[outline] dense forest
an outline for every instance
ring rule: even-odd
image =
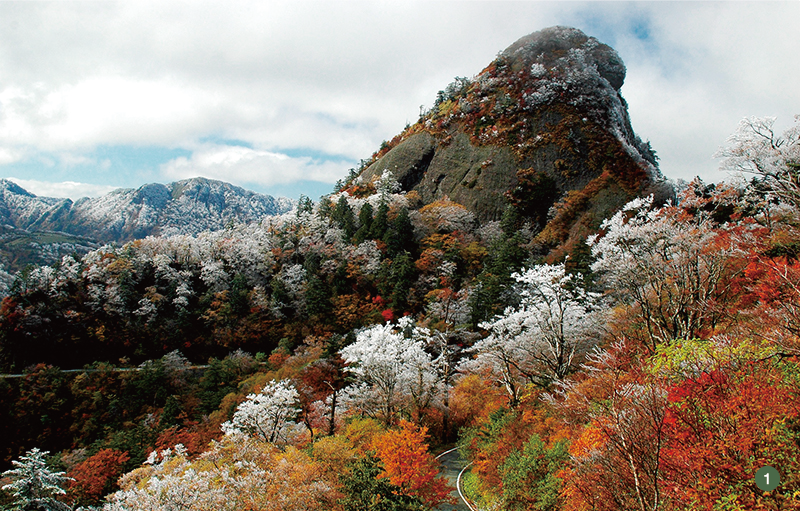
[[[370,183],[374,194],[352,194],[352,183],[316,204],[304,199],[294,213],[196,236],[149,238],[21,272],[0,309],[0,353],[3,371],[22,375],[0,379],[5,507],[14,510],[36,501],[50,509],[98,506],[108,509],[430,509],[453,499],[430,451],[456,443],[472,465],[461,483],[468,499],[481,509],[788,509],[800,505],[800,372],[798,368],[800,317],[798,245],[800,128],[774,135],[771,119],[747,119],[721,154],[725,168],[750,172],[752,180],[739,186],[682,183],[675,201],[657,205],[651,196],[630,201],[559,261],[536,253],[531,223],[510,204],[500,221],[479,223],[464,206],[444,199],[412,211],[389,171]],[[765,493],[754,484],[755,471],[768,464],[780,471],[780,487]]]

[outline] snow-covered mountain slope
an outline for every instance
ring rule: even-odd
[[[295,205],[292,200],[259,194],[227,183],[203,178],[195,178],[168,184],[148,184],[136,189],[119,189],[98,198],[82,198],[77,201],[35,196],[12,182],[0,178],[0,223],[29,231],[57,231],[90,238],[102,242],[123,242],[151,235],[196,234],[202,231],[220,229],[231,223],[252,223],[269,216],[287,212]]]

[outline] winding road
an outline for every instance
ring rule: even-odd
[[[451,493],[457,501],[456,505],[444,504],[437,508],[438,511],[478,511],[474,507],[467,503],[463,496],[459,485],[461,476],[464,471],[469,465],[460,455],[457,449],[452,449],[441,454],[437,457],[441,465],[441,472],[447,479],[451,486],[456,489]]]

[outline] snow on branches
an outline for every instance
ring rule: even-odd
[[[714,156],[724,158],[721,164],[721,168],[728,171],[754,174],[766,184],[778,198],[796,208],[800,208],[800,123],[800,115],[795,117],[796,124],[781,135],[777,135],[774,130],[775,117],[760,118],[756,117],[745,118],[740,123],[737,130],[728,140],[729,146],[718,151]]]
[[[11,482],[2,486],[2,490],[10,493],[14,499],[11,509],[46,509],[55,511],[64,510],[70,510],[69,506],[57,500],[56,497],[66,493],[60,485],[71,479],[62,472],[56,472],[49,468],[45,459],[48,452],[33,448],[17,460],[11,461],[15,468],[2,473],[2,478],[9,478]]]
[[[393,423],[398,412],[405,407],[416,413],[428,406],[438,394],[440,381],[435,362],[430,353],[424,350],[431,333],[426,329],[413,326],[411,318],[403,317],[395,324],[377,325],[362,331],[358,334],[355,342],[341,350],[342,359],[349,364],[348,370],[355,376],[357,381],[345,390],[345,401],[351,407],[378,417],[388,424]]]
[[[512,406],[518,402],[522,387],[527,383],[545,386],[554,380],[561,380],[574,369],[579,358],[595,345],[601,325],[605,307],[599,294],[590,292],[584,288],[581,275],[567,273],[563,264],[555,265],[539,265],[512,275],[518,284],[521,302],[518,308],[510,307],[492,321],[482,323],[480,327],[489,331],[490,335],[477,343],[469,350],[477,356],[461,365],[462,370],[478,372],[487,369],[506,388]]]
[[[290,509],[335,509],[335,499],[339,495],[332,480],[335,475],[326,473],[319,464],[302,452],[290,447],[283,450],[258,438],[226,436],[195,460],[190,461],[181,449],[162,451],[160,461],[154,455],[150,463],[120,478],[121,490],[109,496],[103,510],[109,511],[147,510],[152,511],[169,511],[179,509],[191,511],[236,511],[248,509],[275,511]]]
[[[647,349],[654,350],[657,344],[677,339],[689,339],[704,336],[729,315],[729,309],[725,304],[734,298],[731,288],[735,283],[733,277],[743,272],[742,240],[753,235],[745,230],[736,231],[734,227],[716,228],[711,220],[701,215],[689,218],[681,208],[673,205],[652,209],[652,196],[645,199],[635,199],[601,225],[606,234],[600,238],[593,236],[587,240],[596,259],[591,269],[600,274],[602,283],[623,303],[633,303],[647,331]]]
[[[231,421],[222,424],[222,430],[227,435],[245,434],[272,443],[285,443],[289,441],[293,430],[298,425],[294,420],[301,411],[298,406],[299,400],[299,394],[289,379],[278,381],[272,381],[267,384],[260,393],[248,395],[246,400],[239,405]]]

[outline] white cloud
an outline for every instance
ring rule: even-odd
[[[70,181],[58,182],[49,182],[9,177],[8,180],[12,181],[21,187],[37,196],[48,197],[69,198],[74,201],[83,197],[95,197],[107,194],[118,187],[98,185]]]
[[[234,2],[126,2],[78,3],[0,2],[0,70],[0,166],[44,156],[40,153],[66,153],[79,158],[99,146],[149,146],[193,149],[202,139],[242,139],[256,149],[201,148],[189,158],[168,162],[163,171],[185,178],[192,167],[225,179],[224,169],[247,182],[278,182],[312,173],[327,182],[344,176],[347,167],[301,159],[280,160],[281,151],[300,148],[355,160],[368,157],[384,139],[391,139],[407,122],[415,122],[420,104],[429,105],[454,76],[473,76],[516,39],[552,24],[574,25],[618,49],[629,70],[623,93],[629,103],[634,130],[651,142],[662,159],[662,170],[672,177],[719,176],[711,156],[744,115],[776,115],[786,126],[800,109],[800,97],[795,91],[800,79],[800,66],[794,66],[800,46],[794,25],[800,17],[800,2],[650,2],[618,4],[611,2],[372,2],[244,1]],[[240,159],[213,161],[210,155],[219,153]],[[642,39],[640,24],[650,33]]]
[[[346,164],[327,161],[320,162],[308,157],[291,157],[284,154],[238,146],[218,145],[206,145],[195,150],[190,158],[182,157],[176,158],[162,166],[162,174],[169,180],[180,180],[200,176],[234,183],[245,186],[249,183],[264,186],[289,183],[302,180],[332,183],[346,174]]]
[[[15,148],[11,147],[0,147],[0,165],[14,163],[21,160],[23,156],[21,152]]]
[[[627,80],[622,92],[629,104],[633,127],[643,138],[650,139],[661,160],[662,171],[668,176],[689,179],[697,175],[708,181],[730,180],[729,174],[718,170],[719,162],[711,157],[736,128],[740,119],[747,116],[778,116],[780,127],[789,127],[795,113],[800,113],[800,96],[795,91],[800,79],[800,67],[793,65],[800,47],[800,40],[793,36],[796,20],[800,18],[800,3],[783,2],[657,3],[646,4],[651,39],[639,41],[630,34],[623,34],[616,46],[628,67]]]

